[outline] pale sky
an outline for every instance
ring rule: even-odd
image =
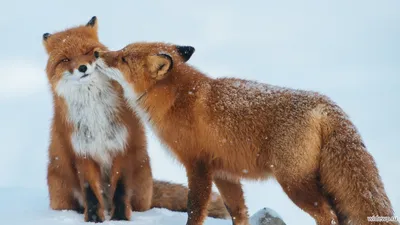
[[[47,58],[42,43],[42,34],[85,23],[94,15],[98,17],[100,40],[111,49],[118,49],[129,43],[139,41],[163,41],[177,44],[194,46],[196,51],[188,63],[213,77],[232,76],[288,87],[318,91],[327,95],[336,102],[348,113],[360,132],[369,151],[375,159],[386,189],[398,216],[400,212],[400,175],[399,171],[400,155],[398,140],[400,136],[400,77],[400,0],[371,0],[303,1],[213,1],[205,0],[196,2],[168,0],[170,1],[75,1],[13,0],[2,3],[0,9],[0,115],[1,120],[0,127],[0,187],[27,187],[47,190],[45,181],[49,125],[52,114],[52,101],[44,69]],[[264,206],[272,208],[280,214],[288,224],[312,224],[313,220],[290,201],[273,180],[266,182],[245,182],[246,201],[251,214]],[[187,183],[184,169],[165,152],[154,135],[149,134],[149,147],[154,177],[182,183]]]

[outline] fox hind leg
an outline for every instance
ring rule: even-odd
[[[62,186],[61,188],[61,182],[63,181],[58,181],[57,178],[49,178],[51,179],[55,179],[48,182],[49,183],[48,187],[49,191],[50,205],[51,209],[56,210],[73,210],[79,212],[77,213],[82,213],[83,209],[83,208],[76,199],[73,195],[73,189],[72,187],[68,187]]]
[[[318,181],[317,176],[312,174],[299,178],[281,171],[277,175],[277,179],[284,191],[288,196],[295,204],[314,218],[318,225],[324,225],[339,224],[337,215],[331,206],[329,200],[323,193],[319,185]]]
[[[140,211],[142,212],[150,209],[152,205],[153,187],[153,181],[150,164],[146,162],[133,169],[133,175],[130,180],[132,192],[131,200],[132,210],[136,211]]]
[[[74,194],[74,190],[79,190],[79,184],[71,168],[63,167],[55,166],[51,164],[49,164],[47,172],[47,181],[49,194],[50,204],[51,209],[56,210],[73,210],[79,213],[83,213],[83,205],[81,205],[79,200],[83,200],[76,197],[79,197]]]

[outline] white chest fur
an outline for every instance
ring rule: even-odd
[[[66,80],[61,80],[58,84],[56,90],[58,94],[64,98],[68,107],[68,121],[74,125],[74,131],[71,137],[71,140],[74,151],[79,155],[93,158],[104,167],[110,166],[112,162],[112,158],[116,153],[124,151],[125,146],[128,135],[128,131],[124,125],[116,122],[115,118],[118,112],[118,107],[121,101],[118,95],[114,90],[108,79],[100,74],[94,73],[85,81],[77,83]]]

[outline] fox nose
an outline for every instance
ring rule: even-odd
[[[80,65],[78,69],[78,71],[82,72],[83,73],[87,71],[87,66],[85,65]]]

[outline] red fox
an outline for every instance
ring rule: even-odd
[[[318,225],[345,224],[368,224],[367,217],[375,215],[384,216],[393,216],[394,212],[386,193],[373,158],[368,152],[357,130],[343,110],[327,97],[318,93],[275,86],[242,79],[228,78],[212,79],[186,63],[196,49],[190,46],[181,46],[165,43],[133,43],[118,51],[109,51],[95,50],[96,64],[99,71],[120,83],[124,91],[124,95],[132,109],[138,112],[141,120],[148,122],[161,141],[166,144],[176,157],[186,168],[189,188],[188,199],[188,225],[199,225],[203,223],[210,194],[212,182],[216,184],[235,225],[249,225],[247,208],[244,199],[240,178],[259,180],[274,177],[291,200],[299,207],[313,217]],[[399,224],[394,221],[387,224]]]
[[[85,221],[101,222],[105,219],[104,210],[110,210],[111,220],[130,220],[131,210],[142,211],[155,207],[161,207],[176,211],[186,211],[188,189],[182,185],[153,180],[148,153],[144,127],[136,115],[127,107],[119,84],[98,73],[95,68],[93,52],[94,48],[108,50],[105,46],[99,42],[97,31],[97,20],[94,16],[87,24],[75,27],[51,34],[47,33],[43,34],[43,43],[49,57],[46,70],[53,97],[54,107],[54,114],[51,127],[51,142],[49,146],[49,158],[47,178],[50,201],[50,207],[55,210],[74,210],[84,213]],[[214,193],[216,199],[208,207],[209,216],[228,219],[229,215],[219,194]]]

